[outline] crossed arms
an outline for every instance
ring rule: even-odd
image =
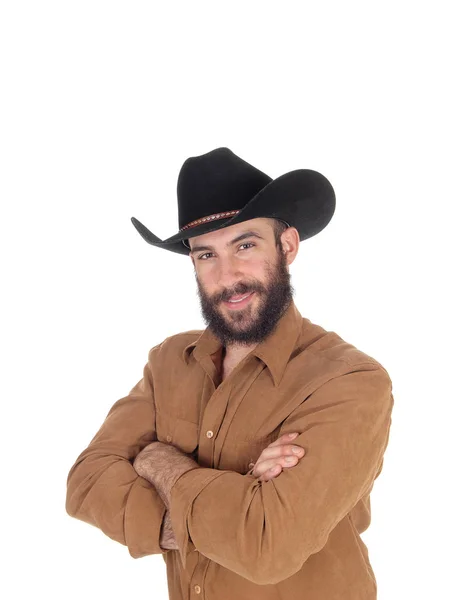
[[[305,455],[296,468],[286,470],[275,479],[266,482],[232,471],[203,468],[171,446],[166,450],[156,445],[174,468],[174,476],[168,477],[157,469],[153,483],[138,474],[140,459],[132,465],[141,451],[156,441],[153,379],[150,364],[146,363],[141,381],[127,395],[114,404],[97,434],[72,467],[67,480],[66,510],[70,515],[97,526],[108,536],[127,546],[132,557],[167,552],[160,545],[160,535],[164,516],[168,507],[183,564],[189,550],[196,549],[205,556],[248,579],[259,584],[275,583],[294,574],[312,553],[320,551],[332,530],[351,510],[362,496],[370,490],[379,471],[388,440],[393,402],[390,379],[386,371],[373,363],[364,363],[325,383],[303,401],[283,423],[282,430],[301,432],[294,442],[305,448]]]

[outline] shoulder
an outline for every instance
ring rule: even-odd
[[[328,331],[319,325],[312,323],[308,318],[303,318],[302,329],[299,341],[300,343],[300,351],[310,358],[317,358],[326,363],[330,363],[330,368],[341,366],[348,370],[354,370],[360,366],[370,369],[382,369],[387,375],[387,372],[383,365],[374,357],[360,349],[342,337],[334,331]]]
[[[161,342],[150,349],[148,353],[148,359],[152,364],[156,361],[160,362],[164,360],[173,360],[182,359],[183,352],[186,347],[196,341],[200,337],[204,330],[188,330],[167,337]]]
[[[321,389],[323,393],[348,393],[352,390],[359,390],[366,398],[366,389],[370,390],[369,398],[382,397],[384,405],[389,406],[389,398],[393,403],[392,394],[392,381],[388,372],[377,359],[346,340],[334,331],[329,331],[303,317],[302,327],[294,353],[287,365],[282,381],[284,389],[295,390],[294,396],[300,400],[315,394]]]

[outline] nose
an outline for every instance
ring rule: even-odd
[[[227,258],[219,258],[217,264],[217,270],[216,277],[218,285],[222,288],[230,289],[243,278],[243,274],[239,267],[239,263],[233,258],[225,257]]]

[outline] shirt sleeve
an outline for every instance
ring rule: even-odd
[[[319,552],[325,545],[332,530],[370,490],[381,466],[383,455],[388,443],[393,403],[391,380],[383,367],[367,363],[326,382],[300,404],[283,423],[280,434],[296,431],[300,434],[293,442],[305,448],[305,456],[292,468],[283,470],[278,477],[266,482],[260,481],[250,474],[202,468],[183,473],[171,490],[170,510],[174,532],[184,565],[188,547],[194,547],[206,557],[259,585],[278,583],[296,573],[311,554]]]
[[[67,479],[66,510],[69,515],[98,527],[109,537],[127,546],[131,556],[135,558],[169,551],[159,546],[160,533],[166,508],[163,501],[153,486],[137,474],[132,465],[137,454],[147,445],[156,439],[156,426],[152,371],[149,359],[143,370],[143,377],[131,390],[127,396],[120,399],[112,406],[103,424],[88,446],[79,456],[70,471]]]

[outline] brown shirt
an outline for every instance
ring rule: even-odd
[[[379,363],[336,335],[302,317],[293,301],[280,320],[273,334],[253,349],[222,382],[220,376],[222,347],[209,329],[189,331],[172,336],[150,350],[142,378],[127,395],[116,402],[95,437],[74,463],[68,478],[66,507],[68,514],[99,527],[105,534],[127,546],[132,557],[161,553],[166,563],[170,600],[337,600],[376,600],[377,588],[366,546],[359,535],[370,525],[370,491],[382,468],[390,431],[393,402],[392,384],[387,372]],[[155,440],[173,444],[196,460],[200,466],[181,475],[171,491],[170,516],[179,550],[166,551],[158,545],[165,506],[153,486],[135,473],[131,463],[144,446]],[[293,442],[305,448],[305,454],[295,467],[285,469],[274,479],[261,483],[250,472],[264,448],[283,434],[296,431],[300,434]]]

